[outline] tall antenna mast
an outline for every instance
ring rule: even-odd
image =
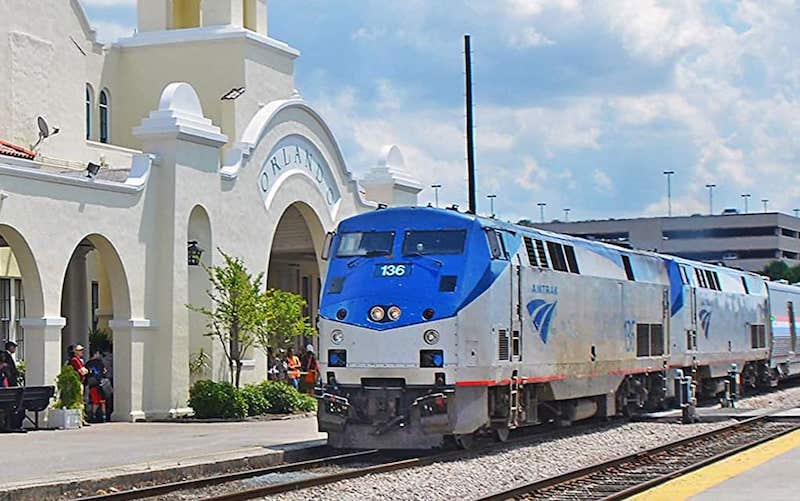
[[[470,35],[466,34],[464,38],[465,69],[466,107],[466,126],[468,179],[469,213],[477,214],[476,201],[475,174],[474,153],[473,107],[472,86],[471,52],[470,45]]]

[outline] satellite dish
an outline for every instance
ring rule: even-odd
[[[60,129],[56,127],[51,131],[45,119],[40,115],[37,119],[37,124],[39,132],[38,138],[35,144],[31,145],[31,150],[35,150],[42,142],[42,141],[50,136],[58,133]]]
[[[38,128],[39,130],[39,134],[40,138],[45,138],[49,137],[50,133],[49,127],[46,121],[43,117],[39,116],[37,119]]]

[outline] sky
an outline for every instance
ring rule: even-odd
[[[427,188],[419,195],[422,204],[434,200],[430,184],[442,184],[439,203],[466,206],[463,34],[472,34],[478,211],[489,213],[487,194],[496,194],[495,211],[502,220],[539,219],[539,203],[546,203],[545,220],[562,219],[568,207],[570,220],[666,215],[667,183],[663,171],[672,170],[672,214],[709,213],[708,184],[713,184],[713,211],[745,207],[741,194],[749,193],[749,212],[763,211],[762,199],[768,199],[768,210],[791,213],[800,203],[800,3],[796,0],[676,0],[668,2],[628,0],[269,0],[269,35],[302,51],[296,63],[296,88],[325,117],[341,146],[349,168],[358,178],[374,165],[384,144],[398,144],[409,169]],[[135,25],[135,0],[81,0],[100,39],[107,42],[131,33]]]

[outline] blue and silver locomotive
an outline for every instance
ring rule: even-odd
[[[503,440],[512,428],[553,421],[566,424],[581,419],[664,408],[675,396],[674,368],[695,374],[700,394],[708,397],[722,392],[732,364],[736,364],[742,386],[770,385],[798,370],[793,304],[800,300],[800,289],[787,285],[775,286],[755,274],[643,251],[630,250],[444,209],[408,207],[378,210],[343,220],[330,240],[328,270],[320,305],[320,356],[324,381],[318,413],[319,430],[328,432],[330,444],[337,447],[432,448],[451,438],[465,446],[476,434],[491,433]],[[773,349],[780,345],[781,357],[773,361]],[[770,304],[770,293],[781,297]],[[780,344],[772,338],[781,333]]]

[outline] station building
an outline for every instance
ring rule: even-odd
[[[325,265],[320,258],[324,237],[343,218],[387,204],[415,204],[421,185],[405,171],[399,148],[389,145],[361,182],[352,177],[329,125],[295,90],[294,65],[299,51],[268,36],[266,0],[139,0],[137,33],[112,45],[100,45],[78,0],[0,1],[0,202],[0,340],[17,340],[29,385],[53,384],[71,344],[88,345],[89,331],[104,327],[112,332],[116,421],[186,415],[190,381],[200,377],[226,378],[226,361],[215,341],[205,335],[205,319],[185,305],[208,305],[206,272],[189,258],[189,248],[203,250],[199,262],[208,266],[220,263],[220,249],[244,260],[252,272],[265,272],[267,285],[303,294],[314,318]],[[243,370],[244,382],[266,378],[266,356],[254,348]],[[211,366],[200,374],[190,374],[189,361],[202,350],[211,356]]]
[[[800,218],[780,213],[761,213],[733,214],[599,220],[568,222],[532,223],[535,227],[589,239],[600,240],[640,249],[651,250],[695,260],[717,263],[756,272],[762,271],[766,265],[775,260],[782,260],[791,266],[800,265]]]

